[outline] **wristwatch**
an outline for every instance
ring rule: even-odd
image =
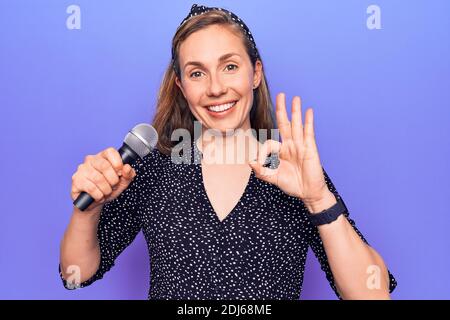
[[[342,214],[346,212],[348,212],[345,204],[340,196],[333,193],[337,201],[338,202],[331,207],[319,213],[314,214],[308,211],[308,216],[310,220],[314,226],[319,226],[324,224],[328,224],[334,221]]]

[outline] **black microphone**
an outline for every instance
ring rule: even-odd
[[[155,129],[150,124],[142,123],[137,125],[130,131],[126,134],[123,144],[118,151],[124,164],[133,164],[139,156],[141,159],[150,153],[157,143],[158,135]],[[73,203],[76,207],[83,211],[89,207],[89,205],[95,201],[87,192],[82,192]]]

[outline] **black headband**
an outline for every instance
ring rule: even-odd
[[[193,4],[189,13],[184,19],[179,26],[177,30],[189,19],[194,16],[200,15],[206,12],[217,10],[222,11],[228,13],[233,21],[241,27],[244,32],[247,39],[252,43],[253,51],[257,59],[259,59],[259,53],[256,47],[256,45],[252,35],[250,31],[244,22],[238,17],[233,13],[225,9],[216,7],[207,7],[202,5],[198,6],[197,4]],[[172,48],[172,60],[174,60],[175,54],[175,48]]]

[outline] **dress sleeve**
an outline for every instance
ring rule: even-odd
[[[61,270],[61,265],[59,265],[59,274],[65,288],[71,290],[85,287],[100,279],[102,279],[105,273],[113,267],[116,259],[126,247],[130,245],[141,229],[140,206],[142,191],[145,185],[143,170],[143,160],[139,159],[131,165],[136,172],[136,176],[127,188],[115,199],[105,204],[101,210],[97,233],[100,249],[100,264],[95,274],[89,279],[76,286],[64,279]]]
[[[312,224],[309,219],[305,219],[307,225],[307,229],[311,231],[308,234],[308,240],[312,250],[317,258],[321,266],[321,269],[325,272],[328,282],[338,298],[343,299],[339,294],[335,285],[333,276],[321,238],[317,227]],[[359,236],[365,243],[369,245],[369,244],[365,238],[356,226],[355,222],[349,216],[349,212],[344,213],[344,214],[351,225]],[[324,174],[325,179],[328,187],[331,192],[340,197],[340,196],[332,182],[324,169],[322,167]],[[397,285],[397,283],[394,277],[388,269],[389,279],[389,291],[391,294]],[[303,209],[306,215],[307,209],[303,204]]]

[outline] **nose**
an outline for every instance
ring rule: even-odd
[[[215,74],[217,75],[211,75],[207,91],[207,95],[212,96],[218,96],[222,95],[227,92],[226,91],[226,87],[219,75]]]

